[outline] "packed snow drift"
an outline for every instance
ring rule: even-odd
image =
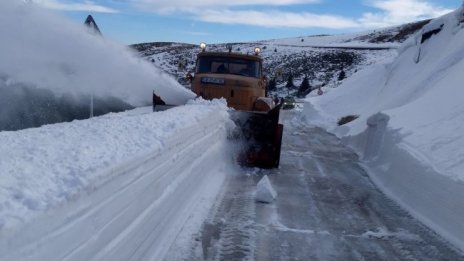
[[[464,224],[461,219],[464,214],[464,138],[464,111],[462,81],[462,73],[464,69],[464,21],[463,8],[454,12],[430,22],[417,34],[400,47],[398,56],[393,63],[380,64],[359,72],[348,79],[338,88],[318,97],[308,97],[304,112],[306,119],[315,124],[322,125],[334,132],[358,150],[363,157],[375,180],[391,196],[403,204],[410,212],[464,250]],[[336,122],[344,116],[360,116],[355,120],[343,126],[336,126]]]
[[[234,169],[231,154],[226,145],[227,127],[230,123],[225,103],[218,101],[213,102],[197,101],[190,104],[163,112],[154,113],[147,107],[124,113],[112,114],[87,120],[51,125],[13,132],[0,132],[0,260],[159,260],[166,252],[187,219],[197,215],[202,208],[207,208],[214,199],[228,170]]]

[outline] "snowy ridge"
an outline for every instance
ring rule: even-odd
[[[390,196],[398,201],[415,216],[460,248],[464,250],[464,225],[461,220],[464,215],[464,149],[464,123],[463,118],[464,114],[462,80],[462,72],[464,68],[464,13],[461,9],[432,21],[400,47],[398,56],[392,64],[381,64],[359,72],[348,79],[339,88],[319,97],[307,98],[308,105],[305,114],[306,120],[325,126],[355,148],[363,157],[373,179]],[[342,126],[335,126],[334,121],[348,115],[360,115],[357,120]]]
[[[260,46],[262,51],[260,55],[264,58],[264,65],[265,74],[269,79],[276,78],[278,87],[283,87],[289,74],[293,75],[297,87],[305,76],[309,77],[311,86],[315,88],[322,86],[330,88],[338,86],[337,76],[341,73],[339,68],[343,68],[348,76],[352,75],[355,71],[360,70],[387,58],[392,58],[396,56],[396,49],[411,35],[418,31],[428,21],[421,21],[415,23],[357,33],[338,35],[326,35],[304,36],[289,38],[265,40],[245,43],[232,43],[233,51],[251,55],[255,47]],[[194,71],[196,55],[199,51],[198,46],[189,44],[153,42],[137,44],[131,46],[143,57],[168,73],[174,76],[185,86],[189,86],[189,82],[185,80],[185,73]],[[208,45],[207,49],[211,51],[227,51],[227,43]]]
[[[2,182],[0,209],[2,224],[0,231],[0,260],[161,260],[185,222],[192,214],[198,204],[209,204],[201,201],[213,200],[225,177],[224,167],[231,162],[224,154],[226,127],[228,116],[223,103],[199,102],[159,113],[148,113],[142,110],[69,123],[45,126],[40,128],[14,132],[1,132],[2,140],[10,141],[1,144],[10,147],[9,153],[20,153],[26,145],[30,149],[43,146],[41,142],[48,141],[47,152],[33,157],[2,157],[0,168],[1,173],[12,173],[9,182]],[[92,131],[96,135],[91,152],[86,144],[79,146],[79,136]],[[59,168],[49,169],[41,162],[59,162]],[[15,187],[24,187],[23,194],[19,197],[14,190]],[[24,172],[14,171],[15,166],[25,166]],[[64,140],[72,146],[66,147]]]

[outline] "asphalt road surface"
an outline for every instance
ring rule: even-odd
[[[334,136],[319,128],[308,128],[290,120],[293,116],[293,112],[285,112],[283,116],[286,120],[285,125],[280,169],[270,170],[243,169],[243,175],[231,176],[226,183],[226,187],[221,194],[209,217],[202,225],[201,233],[193,240],[192,253],[188,260],[464,260],[463,254],[435,233],[416,220],[397,204],[388,198],[372,183],[364,169],[360,165],[357,155],[353,151],[346,147]],[[258,181],[264,174],[268,175],[274,188],[279,195],[273,204],[256,203],[253,196]]]

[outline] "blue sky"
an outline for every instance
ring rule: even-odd
[[[87,0],[32,0],[32,2],[57,11],[74,21],[82,23],[88,14],[92,14],[104,35],[119,42],[126,44],[159,41],[183,42],[196,44],[200,42],[214,43],[235,42],[292,37],[319,34],[339,34],[395,25],[439,16],[457,8],[462,4],[462,0],[235,0],[231,1],[197,0],[114,0],[91,1]]]

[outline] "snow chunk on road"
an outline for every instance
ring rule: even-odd
[[[258,182],[255,197],[256,202],[271,203],[276,199],[277,193],[272,186],[268,177],[266,175]]]

